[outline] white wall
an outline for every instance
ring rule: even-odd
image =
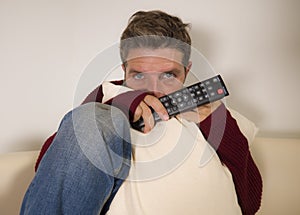
[[[153,0],[149,1],[136,0],[118,1],[91,1],[55,0],[51,1],[31,0],[0,0],[0,51],[1,93],[0,152],[34,149],[38,149],[46,137],[56,130],[63,115],[73,107],[73,100],[77,85],[86,66],[98,53],[116,43],[132,12],[143,9],[160,9],[179,16],[186,22],[192,22],[193,46],[205,55],[217,73],[222,74],[229,88],[231,94],[227,101],[230,106],[238,110],[257,124],[260,129],[259,136],[300,137],[300,115],[298,111],[300,107],[299,95],[300,65],[300,2],[296,0],[258,0],[248,1],[230,0],[224,1],[210,0],[170,1]]]

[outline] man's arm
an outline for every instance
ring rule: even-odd
[[[222,104],[210,115],[201,122],[199,126],[204,136],[213,148],[214,147],[221,161],[231,172],[237,193],[238,201],[244,215],[252,215],[256,213],[260,206],[262,194],[262,179],[259,171],[253,159],[249,150],[249,146],[247,140],[240,130],[235,119],[234,119],[226,108],[224,104]]]

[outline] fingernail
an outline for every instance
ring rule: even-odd
[[[169,115],[163,115],[163,120],[168,120],[169,119]]]

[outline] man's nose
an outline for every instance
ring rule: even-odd
[[[148,91],[152,92],[156,97],[160,97],[164,95],[162,87],[160,81],[156,78],[152,78],[150,79],[149,79],[147,83],[147,87],[146,87]]]

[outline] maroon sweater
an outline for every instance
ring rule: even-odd
[[[206,139],[216,151],[221,161],[231,172],[235,186],[239,204],[244,215],[254,215],[260,207],[262,194],[262,179],[259,171],[250,153],[247,139],[245,137],[240,130],[235,119],[231,115],[224,105],[222,105],[198,125],[200,129]],[[107,101],[106,104],[114,105],[122,110],[128,118],[130,120],[132,120],[133,114],[138,105],[147,94],[143,91],[131,91],[117,96],[112,100]],[[84,100],[83,104],[90,102],[102,102],[103,94],[101,84]],[[56,133],[49,137],[43,145],[36,163],[35,169],[37,170],[39,164],[43,156],[46,152],[55,137]],[[114,84],[121,85],[123,81],[115,81]],[[218,119],[218,123],[212,122],[214,119]]]

